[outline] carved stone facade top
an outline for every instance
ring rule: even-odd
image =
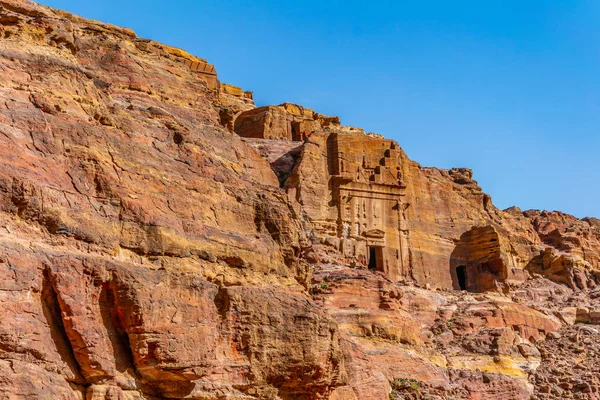
[[[310,109],[297,105],[289,103],[285,103],[277,106],[265,106],[246,111],[242,113],[236,118],[234,130],[240,136],[248,138],[273,139],[298,141],[302,141],[310,134],[315,131],[331,128],[335,128],[340,126],[340,122],[338,117],[330,117],[319,114]]]
[[[213,89],[217,89],[219,86],[219,82],[217,77],[217,73],[214,65],[210,64],[204,60],[200,59],[195,60],[186,60],[184,63],[193,71],[199,74],[206,81],[209,88]]]

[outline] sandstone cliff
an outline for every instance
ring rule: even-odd
[[[336,399],[439,398],[457,399],[600,398],[598,339],[600,318],[600,222],[592,218],[582,220],[557,212],[497,210],[467,169],[442,170],[423,167],[408,158],[397,142],[341,125],[339,120],[293,104],[255,108],[251,93],[220,82],[213,65],[184,51],[138,37],[130,30],[91,21],[24,0],[0,0],[0,353],[0,399]]]
[[[1,2],[0,81],[3,101],[0,113],[0,164],[1,328],[0,397],[15,398],[109,398],[152,396],[175,398],[251,394],[260,397],[278,393],[296,396],[320,393],[345,380],[337,325],[305,296],[306,268],[298,259],[304,239],[269,166],[235,135],[219,127],[215,78],[190,68],[190,63],[206,63],[183,52],[135,36],[131,31],[85,20],[27,2]]]

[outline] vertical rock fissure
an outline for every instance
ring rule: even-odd
[[[74,377],[66,380],[76,384],[87,386],[90,384],[85,379],[80,366],[77,360],[71,343],[68,337],[67,332],[62,317],[62,310],[61,310],[57,292],[51,280],[49,270],[45,268],[43,275],[41,297],[41,302],[43,314],[49,327],[52,340],[60,357],[68,366]]]
[[[99,302],[102,322],[106,329],[113,352],[117,371],[122,373],[127,372],[133,376],[138,377],[137,371],[135,367],[133,355],[129,340],[129,336],[126,330],[117,301],[117,292],[114,281],[110,281],[102,284]]]
[[[223,329],[220,330],[223,332],[228,332],[230,327],[229,326],[228,312],[230,308],[230,302],[229,295],[225,287],[220,287],[213,301],[218,313],[220,317],[220,324]]]

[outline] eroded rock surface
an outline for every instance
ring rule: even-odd
[[[398,143],[290,103],[255,108],[251,93],[219,81],[215,66],[184,51],[135,36],[133,31],[88,20],[24,0],[0,0],[0,361],[0,399],[336,399],[598,399],[597,330],[600,323],[600,223],[594,218],[579,219],[558,212],[497,210],[466,168],[444,170],[423,167],[408,158]]]
[[[342,345],[335,322],[317,308],[305,294],[308,266],[297,258],[305,245],[304,236],[269,165],[237,136],[220,127],[217,104],[222,104],[216,76],[197,66],[204,62],[184,52],[138,38],[130,31],[96,23],[24,1],[1,1],[0,83],[3,102],[0,107],[0,290],[3,323],[0,329],[0,394],[5,398],[207,398],[245,396],[260,398],[287,396],[313,398],[344,382]]]
[[[310,109],[295,104],[287,103],[276,106],[267,106],[251,109],[243,112],[235,119],[234,130],[238,135],[248,138],[269,139],[273,140],[282,139],[296,141],[302,141],[314,131],[324,129],[330,127],[339,127],[339,117],[328,117],[317,113]]]

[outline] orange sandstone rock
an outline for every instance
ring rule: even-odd
[[[246,138],[279,139],[298,141],[302,140],[313,131],[323,129],[329,127],[335,127],[339,126],[339,119],[336,117],[328,117],[324,116],[304,107],[289,103],[285,103],[278,106],[269,106],[261,107],[249,110],[242,113],[235,119],[234,131],[239,135]]]
[[[428,169],[410,160],[395,141],[339,124],[339,120],[291,103],[255,108],[251,93],[219,82],[214,65],[187,52],[138,37],[130,30],[87,20],[24,0],[0,0],[0,263],[0,399],[330,399],[443,398],[527,399],[533,394],[547,399],[597,393],[595,353],[577,358],[594,337],[600,318],[600,223],[595,218],[579,219],[557,212],[497,210],[467,169]],[[562,382],[550,376],[568,359],[574,365],[590,364],[583,383],[572,373]],[[573,344],[565,347],[560,338],[564,332]],[[559,361],[548,352],[560,345]]]
[[[61,13],[26,1],[0,1],[0,91],[4,100],[0,113],[0,308],[3,323],[0,329],[0,398],[110,399],[115,398],[285,397],[312,398],[322,397],[347,381],[337,324],[308,299],[305,289],[309,271],[299,255],[307,243],[274,173],[260,156],[242,140],[219,126],[218,97],[210,80],[186,64],[187,54],[140,40],[128,32]]]

